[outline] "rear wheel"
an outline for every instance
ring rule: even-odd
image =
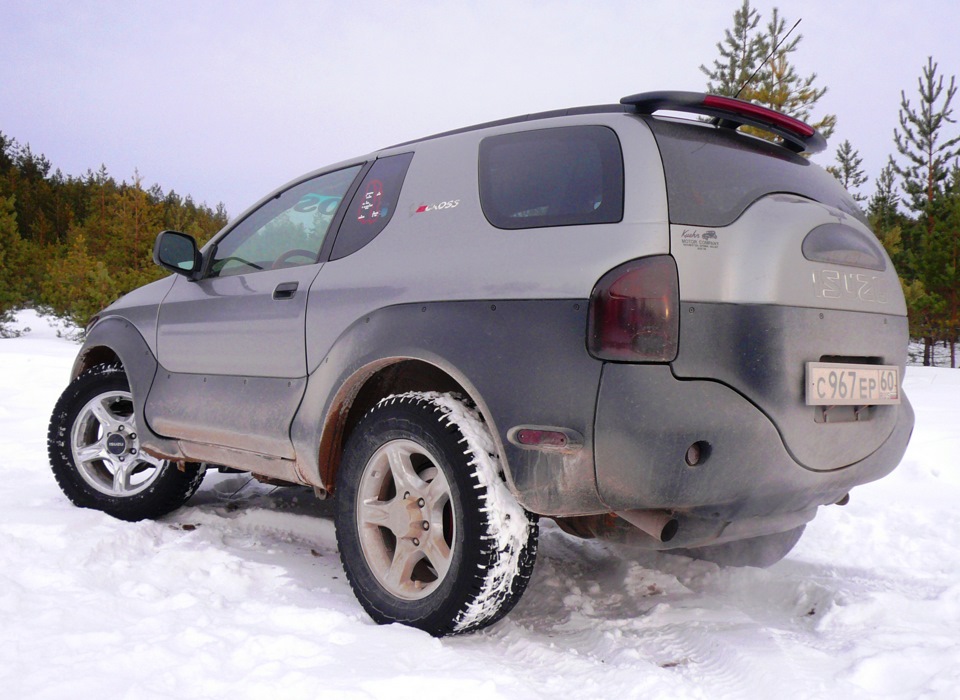
[[[63,491],[76,506],[101,510],[120,519],[133,521],[162,516],[178,508],[195,492],[204,475],[198,464],[189,464],[182,470],[172,463],[144,453],[141,448],[129,384],[122,368],[116,364],[102,364],[92,368],[78,377],[63,393],[55,406],[48,432],[48,452],[54,476]]]
[[[342,561],[353,590],[366,611],[378,623],[402,622],[438,636],[483,628],[502,618],[519,600],[532,572],[536,552],[537,526],[534,518],[523,510],[503,483],[492,439],[477,413],[449,395],[413,393],[385,398],[361,420],[348,441],[338,476],[336,530]]]

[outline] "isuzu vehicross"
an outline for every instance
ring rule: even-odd
[[[845,503],[852,487],[885,476],[902,458],[915,418],[901,387],[907,340],[905,306],[896,272],[853,201],[833,177],[801,155],[825,149],[823,136],[802,122],[740,100],[692,93],[644,93],[608,105],[529,115],[406,143],[315,171],[271,193],[199,249],[186,234],[164,230],[154,245],[155,262],[175,273],[125,296],[94,318],[49,428],[49,456],[58,482],[72,502],[130,520],[159,517],[184,504],[209,468],[244,470],[273,483],[304,485],[336,501],[337,538],[344,568],[361,604],[377,622],[398,621],[440,635],[479,629],[503,617],[521,596],[534,568],[539,517],[551,517],[571,535],[610,538],[730,564],[768,565],[787,554],[820,506]]]

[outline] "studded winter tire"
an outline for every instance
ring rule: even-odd
[[[535,519],[518,504],[503,482],[492,438],[477,413],[451,395],[412,393],[385,398],[360,421],[348,440],[337,480],[336,530],[342,562],[354,592],[369,615],[378,623],[400,622],[440,636],[484,628],[502,618],[519,600],[533,571],[538,530]]]
[[[172,463],[146,454],[141,450],[130,388],[122,367],[116,364],[100,364],[83,373],[67,387],[55,406],[48,432],[48,453],[55,478],[63,491],[74,504],[80,507],[100,510],[120,519],[132,521],[160,517],[183,505],[196,490],[204,474],[198,464],[189,464],[183,469]]]

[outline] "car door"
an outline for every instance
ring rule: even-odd
[[[308,289],[322,266],[318,259],[326,236],[337,221],[341,202],[362,168],[362,164],[320,175],[292,186],[258,207],[205,251],[205,275],[198,281],[179,276],[159,309],[157,347],[160,367],[146,402],[145,415],[154,431],[164,436],[285,458],[294,457],[288,429],[306,385],[305,319]]]

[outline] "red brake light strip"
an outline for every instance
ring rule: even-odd
[[[662,110],[680,111],[706,115],[716,118],[719,126],[737,129],[740,125],[749,125],[780,136],[783,140],[783,145],[794,152],[818,153],[826,149],[826,139],[811,126],[797,119],[756,104],[734,98],[693,92],[666,91],[642,93],[622,98],[621,104],[632,106],[639,114],[650,114]]]

